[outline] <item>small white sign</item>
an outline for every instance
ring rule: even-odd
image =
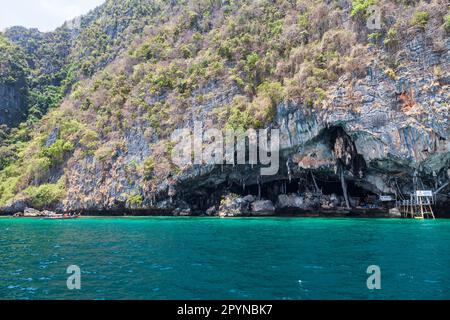
[[[383,202],[386,202],[393,201],[393,198],[390,196],[380,196],[380,200]]]
[[[416,196],[421,197],[432,197],[433,195],[432,191],[430,190],[417,190],[416,192]]]

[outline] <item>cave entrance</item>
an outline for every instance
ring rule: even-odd
[[[260,192],[261,199],[271,200],[274,204],[278,199],[278,195],[281,194],[298,193],[302,191],[302,179],[291,179],[291,181],[288,179],[281,179],[283,180],[278,180],[266,182],[261,183],[259,187],[258,184],[246,185],[241,185],[233,184],[229,189],[228,187],[229,192],[234,193],[238,195],[243,197],[249,195],[251,195],[257,198]]]
[[[203,213],[212,206],[219,206],[223,196],[229,193],[233,193],[241,197],[251,195],[257,198],[260,193],[261,199],[270,200],[275,204],[277,203],[279,194],[298,194],[302,195],[306,192],[315,192],[316,188],[312,176],[308,174],[305,176],[292,178],[291,180],[287,179],[280,179],[272,181],[262,182],[259,187],[257,184],[246,185],[228,181],[221,184],[213,189],[202,189],[202,191],[192,194],[185,198],[195,212]],[[335,194],[343,198],[343,193],[341,183],[338,176],[332,174],[328,175],[322,173],[314,175],[317,186],[322,192],[323,195],[328,195]],[[348,196],[357,201],[351,204],[367,203],[372,202],[378,198],[376,194],[359,186],[353,180],[347,180]]]
[[[336,175],[336,177],[331,178],[325,180],[321,178],[316,178],[317,185],[321,189],[323,194],[330,195],[334,193],[339,196],[343,196],[343,193],[341,183]],[[376,194],[359,186],[353,181],[347,180],[348,193],[350,197],[359,197],[372,196],[376,196]]]
[[[311,179],[299,178],[294,178],[289,181],[289,179],[284,179],[261,183],[260,188],[261,198],[276,202],[279,194],[293,194],[297,193],[302,194],[306,192],[315,192],[315,187]],[[342,186],[337,176],[319,177],[316,176],[315,179],[318,187],[324,195],[328,195],[335,194],[339,196],[343,196]],[[223,187],[223,193],[231,192],[243,197],[248,195],[252,195],[258,198],[259,188],[257,184],[243,186],[234,183],[229,187]],[[357,185],[354,181],[348,180],[347,185],[349,197],[356,198],[376,197],[376,194]]]

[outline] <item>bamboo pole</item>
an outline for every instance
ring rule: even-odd
[[[311,172],[312,177],[315,188],[317,193],[321,192],[320,191],[319,187],[318,186],[313,172]]]
[[[341,165],[340,172],[341,185],[342,187],[343,193],[345,200],[347,208],[347,209],[351,209],[350,203],[349,200],[347,190],[347,186],[344,175],[344,169]]]

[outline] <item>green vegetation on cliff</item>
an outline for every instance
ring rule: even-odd
[[[14,45],[7,39],[2,35],[0,33],[0,84],[14,85],[18,83],[24,83],[28,75],[28,64],[26,60],[26,56],[18,46]]]
[[[29,69],[26,56],[20,48],[12,43],[0,33],[0,147],[2,143],[1,138],[8,131],[6,125],[17,125],[26,118],[27,109],[28,87],[27,82],[29,74]]]

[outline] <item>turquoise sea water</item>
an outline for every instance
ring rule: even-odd
[[[184,218],[86,218],[64,221],[0,218],[0,299],[450,299],[450,220],[425,221],[376,219],[264,218],[246,219]],[[81,290],[68,291],[66,284],[68,265],[78,265],[81,269]],[[381,267],[381,290],[367,290],[367,268],[370,264]]]

